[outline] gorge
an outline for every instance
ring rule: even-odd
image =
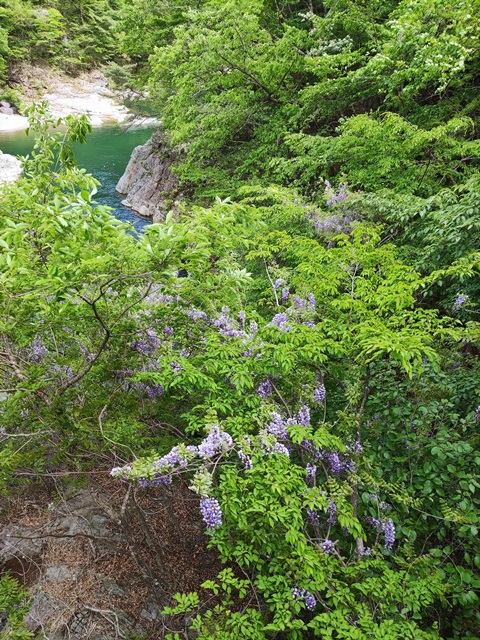
[[[142,229],[144,225],[161,218],[167,209],[166,203],[173,202],[178,190],[178,182],[170,172],[161,157],[165,159],[165,150],[161,148],[159,136],[153,142],[150,135],[159,124],[155,118],[147,116],[138,116],[123,105],[124,96],[108,89],[107,80],[101,72],[94,71],[74,79],[54,70],[23,64],[16,71],[26,101],[49,102],[49,112],[55,117],[86,114],[94,128],[85,145],[75,144],[75,153],[78,164],[94,176],[100,182],[95,199],[101,204],[108,205],[118,219],[133,224],[137,231]],[[12,108],[4,108],[0,115],[0,149],[4,157],[0,157],[0,182],[14,179],[20,175],[19,162],[12,157],[25,156],[32,151],[33,141],[24,131],[28,123],[26,118],[14,113]],[[34,81],[39,75],[43,78],[41,90]],[[115,188],[125,172],[118,192]],[[138,147],[135,157],[131,159],[131,153]],[[140,149],[149,140],[148,147]]]
[[[151,135],[152,129],[148,127],[128,127],[120,125],[106,125],[99,127],[95,127],[89,137],[86,145],[75,145],[75,153],[78,164],[92,174],[100,183],[95,199],[101,204],[105,204],[111,207],[116,217],[123,221],[130,222],[139,231],[149,220],[136,215],[132,210],[122,204],[122,199],[116,190],[117,183],[124,172],[134,148],[147,142]],[[24,156],[32,150],[32,140],[22,131],[0,133],[0,148],[4,153],[16,156]]]

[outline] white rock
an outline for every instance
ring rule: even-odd
[[[95,71],[83,74],[76,78],[71,78],[65,74],[33,65],[26,64],[17,69],[18,80],[22,86],[23,99],[27,105],[45,100],[49,102],[51,114],[56,118],[71,115],[88,115],[92,126],[101,126],[105,124],[123,123],[133,115],[127,108],[116,101],[115,96],[107,87],[107,79],[99,71]],[[0,114],[0,132],[5,131],[25,130],[28,126],[28,120],[21,115]],[[35,88],[40,79],[44,89],[39,93]]]
[[[22,172],[21,163],[18,159],[13,156],[9,154],[5,154],[0,151],[0,184],[8,182],[12,182],[16,180],[21,176]]]
[[[13,115],[5,114],[0,112],[0,132],[13,131],[24,131],[28,126],[28,119],[25,117],[17,114]]]
[[[119,123],[125,121],[130,115],[129,111],[126,107],[116,104],[113,99],[97,92],[83,94],[77,91],[76,93],[72,92],[71,95],[64,95],[57,93],[53,93],[44,95],[44,99],[50,103],[50,109],[54,117],[63,117],[70,114],[79,115],[86,114],[89,118],[92,125],[97,126],[111,122]]]

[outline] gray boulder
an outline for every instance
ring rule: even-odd
[[[161,135],[156,134],[144,145],[136,147],[133,152],[124,174],[119,181],[116,187],[117,191],[125,196],[123,204],[143,216],[151,218],[153,222],[163,221],[169,211],[177,212],[179,196],[179,178],[170,170],[176,155],[163,142]]]
[[[5,101],[0,101],[0,112],[1,114],[10,115],[14,115],[18,112],[16,110],[9,102]]]

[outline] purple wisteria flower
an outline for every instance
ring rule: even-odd
[[[48,354],[48,350],[44,344],[41,338],[37,335],[34,339],[31,346],[30,351],[30,360],[33,362],[39,362],[43,360]]]
[[[317,468],[317,466],[309,463],[307,463],[306,468],[306,483],[309,484],[313,484],[315,479]]]
[[[251,451],[251,447],[252,445],[250,436],[244,436],[240,443],[240,447],[243,445],[248,452],[248,453],[241,448],[238,448],[237,455],[241,462],[243,462],[245,470],[249,470],[253,468],[253,464],[252,459],[249,454]]]
[[[208,323],[209,321],[208,315],[203,311],[196,309],[188,309],[183,312],[190,318],[196,323],[197,323],[201,321]]]
[[[312,611],[315,609],[316,605],[316,600],[314,596],[310,593],[306,591],[303,597],[305,605],[308,610]]]
[[[338,186],[338,191],[334,192],[331,186],[327,180],[326,187],[326,193],[330,195],[329,199],[326,201],[327,206],[332,206],[338,204],[342,202],[348,198],[347,185],[341,182]]]
[[[176,466],[185,467],[188,463],[188,456],[183,453],[178,446],[174,446],[170,452],[158,460],[156,461],[155,465],[159,470],[163,470],[167,468],[173,468]],[[189,446],[184,448],[186,452],[191,455],[195,455],[198,451],[195,446]]]
[[[152,479],[148,479],[142,478],[138,481],[138,485],[142,488],[148,488],[160,486],[164,486],[172,484],[172,477],[168,475],[164,476],[159,476]]]
[[[320,381],[318,381],[317,385],[314,390],[313,395],[313,401],[318,404],[322,404],[325,400],[326,396],[326,389],[324,384]]]
[[[151,385],[146,384],[144,387],[147,394],[152,401],[159,397],[163,395],[165,390],[163,386],[158,384],[149,384]]]
[[[179,297],[167,294],[162,294],[159,290],[151,292],[145,299],[145,302],[150,305],[165,304],[169,304],[173,302],[178,301]]]
[[[288,300],[289,296],[289,289],[287,288],[283,288],[281,294],[281,302],[284,303]]]
[[[232,437],[226,431],[221,431],[218,425],[213,425],[210,430],[206,438],[202,441],[198,447],[198,452],[201,458],[210,458],[220,453],[225,452],[232,448],[233,442]]]
[[[304,439],[301,444],[302,449],[307,453],[312,456],[313,460],[317,462],[325,457],[325,451],[317,448],[310,440]]]
[[[329,500],[329,506],[327,510],[329,516],[327,520],[327,524],[332,525],[332,526],[336,524],[337,520],[337,508],[336,503],[331,500]]]
[[[55,365],[52,367],[52,371],[60,376],[60,377],[69,378],[73,377],[74,373],[72,369],[67,365]]]
[[[323,456],[327,461],[330,467],[332,474],[337,475],[342,472],[352,472],[355,468],[355,463],[348,455],[344,454],[340,454],[336,451],[328,451],[330,452],[325,452]]]
[[[163,330],[165,335],[168,336],[169,336],[173,335],[174,331],[174,329],[170,326],[165,326]]]
[[[292,595],[294,599],[298,601],[302,599],[305,605],[308,610],[313,611],[316,606],[316,601],[315,597],[311,593],[304,589],[300,589],[296,588],[292,588]]]
[[[308,406],[304,405],[299,411],[296,417],[297,417],[298,423],[299,424],[303,426],[309,426],[310,424],[310,411]]]
[[[330,540],[325,540],[320,546],[325,554],[332,554],[334,550],[334,543]]]
[[[280,313],[275,315],[269,324],[269,326],[273,326],[277,327],[280,331],[286,332],[290,331],[292,327],[288,322],[289,319],[286,313]]]
[[[307,517],[314,526],[318,526],[320,524],[320,520],[317,511],[313,510],[307,510]]]
[[[153,347],[150,341],[149,341],[142,338],[134,340],[130,345],[130,348],[138,353],[142,355],[147,356],[151,354],[155,347]]]
[[[315,308],[316,306],[316,301],[315,297],[313,293],[309,293],[307,296],[307,300],[311,307]]]
[[[269,376],[266,380],[262,381],[257,389],[257,394],[261,397],[265,399],[266,398],[272,393],[273,389],[272,387],[271,376]]]
[[[301,443],[301,446],[305,451],[313,456],[316,449],[312,442],[307,439],[303,439]]]
[[[214,498],[210,497],[200,499],[200,508],[202,515],[204,521],[207,527],[207,529],[212,530],[222,525],[222,514],[219,502]]]
[[[288,448],[286,446],[279,442],[277,442],[266,452],[270,454],[277,453],[279,453],[288,457],[290,456],[290,452]]]
[[[460,310],[463,305],[468,301],[469,297],[466,295],[459,295],[454,302],[452,309],[453,312],[456,313]]]
[[[110,475],[114,477],[124,478],[128,478],[129,473],[131,472],[132,468],[130,465],[126,465],[123,467],[115,467],[110,471]]]
[[[305,300],[297,295],[295,295],[293,300],[295,305],[298,309],[304,309],[307,303],[306,300]]]
[[[222,307],[222,315],[213,321],[213,325],[219,329],[220,334],[226,337],[244,338],[247,336],[243,330],[239,330],[236,321],[229,317],[229,307]]]
[[[161,342],[158,336],[155,331],[151,330],[147,330],[146,333],[147,339],[149,343],[152,350],[154,350],[158,348]]]
[[[183,369],[182,365],[177,361],[173,361],[169,363],[169,365],[172,369],[175,374],[179,374]]]
[[[271,422],[267,425],[265,429],[266,433],[271,434],[279,438],[284,440],[289,437],[287,425],[289,421],[286,421],[280,414],[276,412],[271,412]]]
[[[348,445],[346,448],[351,454],[355,456],[359,456],[363,452],[363,448],[360,442],[356,440],[352,445]]]
[[[371,516],[367,516],[365,519],[365,521],[373,526],[378,529],[380,527],[381,523],[381,521],[380,520],[376,518]]]
[[[386,550],[391,550],[395,541],[395,527],[392,519],[388,519],[388,520],[382,523],[382,528],[384,535],[384,546]]]
[[[277,290],[284,284],[284,281],[281,279],[277,279],[274,284],[274,289]]]
[[[337,452],[334,451],[329,453],[327,457],[332,473],[336,475],[340,473],[343,469],[343,465],[339,455]]]
[[[245,470],[249,470],[253,468],[253,463],[251,457],[247,455],[244,451],[240,449],[237,454],[239,459],[243,462]]]

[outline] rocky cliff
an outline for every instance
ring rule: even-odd
[[[155,134],[146,144],[135,148],[125,172],[116,186],[117,191],[126,197],[122,203],[143,216],[151,218],[153,222],[163,221],[170,210],[177,211],[179,196],[179,179],[171,170],[171,166],[175,158],[174,154],[165,144],[160,134]]]

